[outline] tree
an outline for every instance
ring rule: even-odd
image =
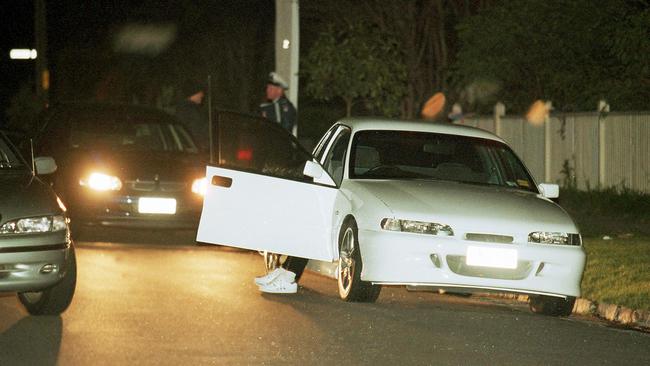
[[[436,92],[441,91],[454,98],[456,93],[448,86],[450,65],[455,61],[457,40],[455,27],[459,20],[469,16],[489,6],[494,0],[404,0],[400,1],[390,0],[339,0],[335,2],[325,2],[317,0],[302,0],[301,5],[301,35],[307,44],[328,24],[341,28],[363,22],[377,26],[382,34],[388,35],[398,43],[400,61],[405,67],[407,80],[406,91],[401,102],[402,116],[409,118],[419,115],[420,108],[428,98]]]
[[[555,107],[562,111],[593,110],[599,99],[605,98],[619,109],[647,106],[648,95],[647,76],[648,30],[650,26],[647,15],[637,18],[628,2],[617,0],[607,2],[550,0],[541,2],[535,0],[503,1],[502,2],[461,22],[458,28],[461,45],[454,68],[454,80],[456,87],[465,89],[469,86],[477,84],[499,86],[493,96],[503,101],[514,110],[522,111],[536,99],[552,100]],[[485,104],[491,100],[474,98],[478,105]],[[641,76],[645,66],[646,78]],[[637,48],[644,43],[645,50]],[[637,95],[630,95],[630,91],[634,91]],[[471,99],[471,92],[465,98]],[[628,96],[623,101],[620,96]]]
[[[402,63],[397,43],[393,38],[384,34],[376,27],[363,23],[358,23],[341,29],[331,26],[323,32],[311,48],[303,61],[302,70],[307,79],[306,92],[317,99],[331,100],[338,97],[344,101],[346,108],[346,115],[351,116],[354,104],[363,103],[366,110],[392,116],[399,115],[401,110],[401,102],[406,90],[406,70]]]

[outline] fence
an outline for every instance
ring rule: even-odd
[[[466,119],[465,124],[481,128],[495,133],[508,142],[528,167],[538,182],[548,182],[567,183],[567,179],[576,184],[579,189],[602,188],[615,186],[650,193],[650,112],[631,113],[614,113],[602,114],[594,112],[556,115],[551,115],[543,125],[539,126],[530,125],[523,117],[478,117]]]

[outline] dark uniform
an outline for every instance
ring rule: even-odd
[[[203,151],[207,151],[209,148],[209,136],[207,116],[201,105],[193,103],[187,100],[182,100],[176,107],[175,115],[185,126],[192,136],[198,148]]]
[[[203,83],[192,79],[187,79],[180,87],[180,95],[181,99],[176,106],[175,115],[185,126],[188,131],[192,136],[198,148],[205,151],[209,149],[209,137],[207,112],[201,104],[202,100],[198,103],[190,100],[191,97],[199,93],[205,93],[205,87]]]
[[[285,130],[292,132],[296,121],[296,109],[288,99],[284,96],[283,96],[274,101],[261,104],[259,108],[261,115],[270,120],[271,121],[279,123]]]

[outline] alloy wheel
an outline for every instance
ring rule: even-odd
[[[340,255],[338,269],[338,276],[339,288],[345,295],[349,294],[353,282],[355,266],[354,253],[356,244],[353,229],[351,228],[347,228],[344,234],[341,244]]]

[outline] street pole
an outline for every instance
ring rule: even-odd
[[[35,64],[35,80],[36,92],[39,99],[44,103],[43,108],[49,104],[49,96],[50,78],[47,59],[47,33],[46,10],[46,4],[45,0],[34,0],[35,14],[34,20],[35,40],[35,48],[37,51],[37,56]]]
[[[287,98],[291,101],[294,106],[298,109],[298,83],[299,61],[299,0],[275,0],[276,17],[275,26],[275,71],[282,77],[288,79],[289,87]],[[297,124],[295,124],[293,133],[297,136]]]

